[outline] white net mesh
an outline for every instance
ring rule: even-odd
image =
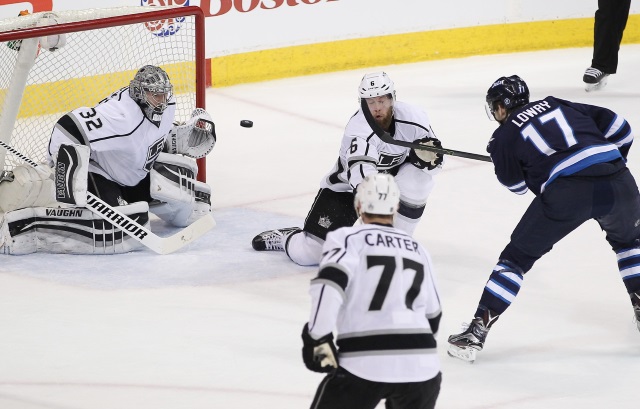
[[[7,19],[0,22],[0,138],[33,160],[40,162],[46,161],[47,144],[54,124],[64,113],[82,106],[92,107],[115,91],[126,86],[140,67],[147,64],[160,66],[169,74],[177,101],[176,120],[186,121],[195,107],[196,77],[195,63],[196,57],[195,16],[157,19],[157,11],[171,9],[162,7],[120,7],[114,8],[56,12],[53,20],[46,12]],[[66,34],[66,44],[53,52],[38,47],[38,53],[34,61],[35,48],[30,56],[34,66],[25,68],[20,59],[20,49],[24,48],[22,60],[30,44],[35,44],[36,40],[3,41],[3,35],[36,26],[86,21],[92,20],[91,26],[110,21],[115,17],[145,12],[150,21],[132,24],[120,21],[109,27],[72,32]],[[0,165],[6,170],[13,168],[19,161],[0,147]],[[198,86],[205,86],[201,80]]]

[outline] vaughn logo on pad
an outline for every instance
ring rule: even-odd
[[[55,166],[55,183],[56,201],[63,203],[74,204],[76,203],[73,193],[73,177],[72,177],[78,166],[78,158],[76,150],[68,145],[61,145],[58,154],[57,160]]]

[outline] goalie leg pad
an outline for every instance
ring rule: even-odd
[[[211,211],[211,204],[210,200],[211,190],[207,184],[194,180],[197,172],[197,166],[194,160],[183,156],[161,153],[155,163],[150,175],[150,194],[153,199],[160,201],[160,203],[152,203],[151,211],[163,220],[175,226],[185,227]]]
[[[188,226],[200,218],[211,212],[211,201],[210,203],[211,189],[207,184],[199,181],[194,181],[195,200],[189,203],[178,201],[152,203],[150,208],[151,212],[158,216],[163,220],[175,226],[182,227]]]
[[[62,144],[59,148],[55,162],[55,192],[56,201],[79,206],[85,206],[86,204],[88,181],[88,169],[90,153],[89,147],[81,145],[68,145]]]
[[[34,207],[14,211],[6,213],[0,227],[0,245],[4,244],[0,249],[0,253],[18,255],[40,252],[51,253],[84,254],[117,254],[129,252],[142,247],[140,243],[122,231],[85,208]],[[149,227],[148,203],[144,202],[138,202],[118,207],[119,211],[135,220],[145,227]]]
[[[54,182],[45,174],[50,173],[50,168],[44,165],[38,166],[46,172],[39,173],[32,166],[20,165],[13,169],[5,179],[0,182],[0,211],[7,212],[28,207],[37,206],[55,205],[54,190]]]

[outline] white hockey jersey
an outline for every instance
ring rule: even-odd
[[[94,107],[80,107],[68,113],[59,120],[53,129],[48,150],[50,163],[52,163],[61,144],[80,144],[89,146],[91,150],[89,168],[89,172],[97,173],[123,186],[135,186],[148,174],[157,157],[164,147],[165,136],[170,130],[173,124],[176,109],[175,100],[171,99],[159,123],[152,123],[144,114],[141,108],[129,95],[129,88],[125,87],[114,93]]]
[[[323,179],[321,183],[321,188],[328,188],[337,192],[351,191],[356,188],[367,175],[384,171],[394,174],[394,170],[404,163],[411,149],[385,143],[377,137],[368,123],[361,109],[359,109],[346,125],[337,162],[332,169]],[[410,142],[427,137],[436,137],[433,131],[426,113],[417,107],[397,100],[394,104],[394,117],[390,133],[395,140]],[[428,173],[434,175],[440,172],[440,166],[432,170],[423,170]]]
[[[436,349],[436,342],[429,320],[437,327],[441,314],[441,307],[430,256],[422,246],[407,234],[390,226],[375,224],[365,224],[341,228],[329,233],[325,242],[318,275],[311,281],[310,290],[312,305],[309,322],[309,332],[313,338],[318,339],[337,329],[337,339],[339,365],[358,377],[372,381],[393,383],[426,381],[437,375],[440,370],[440,363]]]

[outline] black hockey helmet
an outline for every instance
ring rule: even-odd
[[[507,77],[501,77],[492,84],[487,92],[486,100],[488,111],[492,115],[496,108],[496,102],[501,102],[507,110],[511,110],[519,106],[527,104],[529,101],[529,89],[525,81],[516,75],[514,75]]]

